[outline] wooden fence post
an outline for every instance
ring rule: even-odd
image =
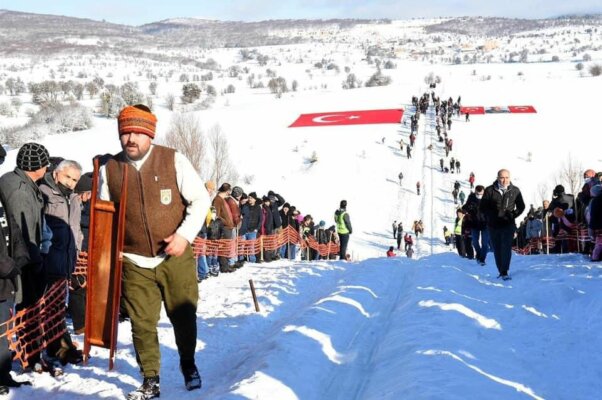
[[[252,279],[250,279],[249,282],[250,287],[252,294],[253,299],[255,308],[255,311],[258,312],[260,311],[259,305],[256,294],[254,284]]]

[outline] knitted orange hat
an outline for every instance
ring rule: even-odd
[[[151,110],[147,106],[140,104],[132,106],[128,106],[122,109],[118,117],[118,126],[119,134],[122,135],[128,133],[139,133],[147,135],[153,139],[155,136],[156,124],[157,120],[156,116],[152,114]]]

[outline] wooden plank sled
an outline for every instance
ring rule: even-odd
[[[98,199],[100,161],[97,157],[94,161],[94,167],[88,249],[87,288],[84,346],[83,355],[85,365],[88,361],[91,345],[109,349],[109,370],[113,370],[117,342],[118,320],[121,292],[122,264],[122,254],[124,239],[126,202],[127,198],[127,168],[124,168],[121,195],[118,203]]]

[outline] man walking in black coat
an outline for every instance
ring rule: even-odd
[[[500,277],[505,280],[510,279],[508,272],[510,265],[513,236],[516,230],[515,219],[523,213],[525,206],[520,190],[510,182],[510,175],[509,171],[505,169],[501,169],[497,175],[497,180],[490,186],[485,189],[483,197],[479,206],[479,210],[483,213],[486,219],[490,235],[490,239]]]

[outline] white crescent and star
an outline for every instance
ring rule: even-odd
[[[333,123],[340,122],[346,120],[351,120],[358,119],[361,117],[356,115],[334,114],[327,114],[329,115],[324,115],[316,117],[312,119],[312,122],[319,123]]]

